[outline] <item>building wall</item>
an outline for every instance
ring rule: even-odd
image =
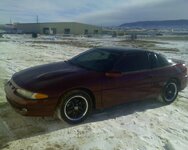
[[[21,23],[17,24],[16,23],[15,28],[18,30],[20,30],[24,33],[33,33],[34,32],[39,33],[40,32],[39,28],[39,24],[34,23],[24,24],[19,24]]]
[[[55,23],[30,23],[16,24],[17,31],[18,30],[22,30],[23,33],[31,33],[33,32],[41,34],[45,34],[45,32],[51,34],[72,34],[76,35],[83,34],[101,34],[102,32],[102,31],[101,27],[99,27],[91,25],[79,23],[73,22],[59,22]]]

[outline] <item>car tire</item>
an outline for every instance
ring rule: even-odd
[[[76,90],[69,92],[62,97],[60,104],[58,107],[57,112],[58,118],[61,120],[63,120],[70,124],[77,124],[85,120],[88,116],[92,110],[92,100],[90,96],[87,92],[80,90]]]
[[[169,104],[173,102],[177,98],[178,94],[178,85],[176,80],[171,80],[167,82],[163,88],[162,92],[162,96],[161,97],[163,102],[167,104]]]

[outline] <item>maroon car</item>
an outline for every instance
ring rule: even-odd
[[[105,108],[130,101],[134,101],[161,97],[164,102],[168,104],[172,103],[176,98],[178,94],[178,91],[183,90],[187,84],[187,67],[180,61],[167,59],[163,55],[153,52],[144,50],[136,49],[110,48],[96,48],[87,51],[67,61],[58,62],[34,67],[15,73],[10,81],[5,86],[5,90],[7,99],[12,106],[17,111],[23,115],[30,116],[50,116],[56,114],[59,118],[71,123],[78,123],[84,120],[93,109],[98,109]]]

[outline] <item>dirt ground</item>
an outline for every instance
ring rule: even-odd
[[[90,47],[113,46],[139,47],[161,52],[162,53],[169,57],[181,59],[185,60],[188,66],[188,44],[186,40],[182,39],[177,41],[175,40],[146,39],[137,41],[128,41],[122,38],[100,37],[93,38],[75,37],[50,37],[41,36],[37,39],[33,39],[27,35],[7,35],[0,39],[0,149],[18,150],[22,149],[35,150],[41,149],[50,150],[62,149],[69,150],[85,149],[98,150],[109,149],[118,150],[124,149],[133,150],[157,150],[155,149],[174,150],[178,149],[183,150],[187,150],[188,140],[188,88],[179,93],[177,100],[172,105],[165,105],[158,101],[154,100],[146,100],[146,101],[130,103],[104,110],[97,110],[84,122],[78,125],[70,125],[61,121],[54,117],[47,117],[43,118],[39,117],[23,117],[15,112],[6,101],[3,86],[6,81],[16,72],[25,68],[41,64],[57,61],[65,60],[77,54],[86,50]]]

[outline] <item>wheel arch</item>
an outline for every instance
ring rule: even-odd
[[[161,94],[160,98],[159,99],[160,101],[165,103],[166,104],[171,104],[174,100],[175,102],[176,97],[177,98],[179,90],[179,88],[180,84],[179,86],[180,82],[179,79],[176,77],[173,77],[169,78],[166,82],[166,83],[163,88]],[[170,84],[173,83],[175,84],[177,89],[176,88],[176,93],[174,94],[172,98],[170,98],[170,101],[166,96],[165,91],[168,84]]]
[[[94,110],[96,107],[96,102],[95,97],[92,91],[86,88],[80,88],[76,90],[81,90],[86,92],[87,93],[88,93],[91,98]]]
[[[176,77],[173,77],[169,79],[168,82],[171,81],[175,81],[177,83],[178,91],[180,90],[181,84],[180,80]]]
[[[58,97],[58,102],[56,106],[56,110],[58,108],[59,104],[60,104],[63,97],[63,96],[72,91],[80,90],[86,92],[88,95],[89,93],[90,98],[91,96],[92,104],[92,108],[95,109],[96,107],[96,101],[95,96],[91,90],[87,88],[81,87],[77,88],[75,88],[67,90],[60,94],[59,99]]]

